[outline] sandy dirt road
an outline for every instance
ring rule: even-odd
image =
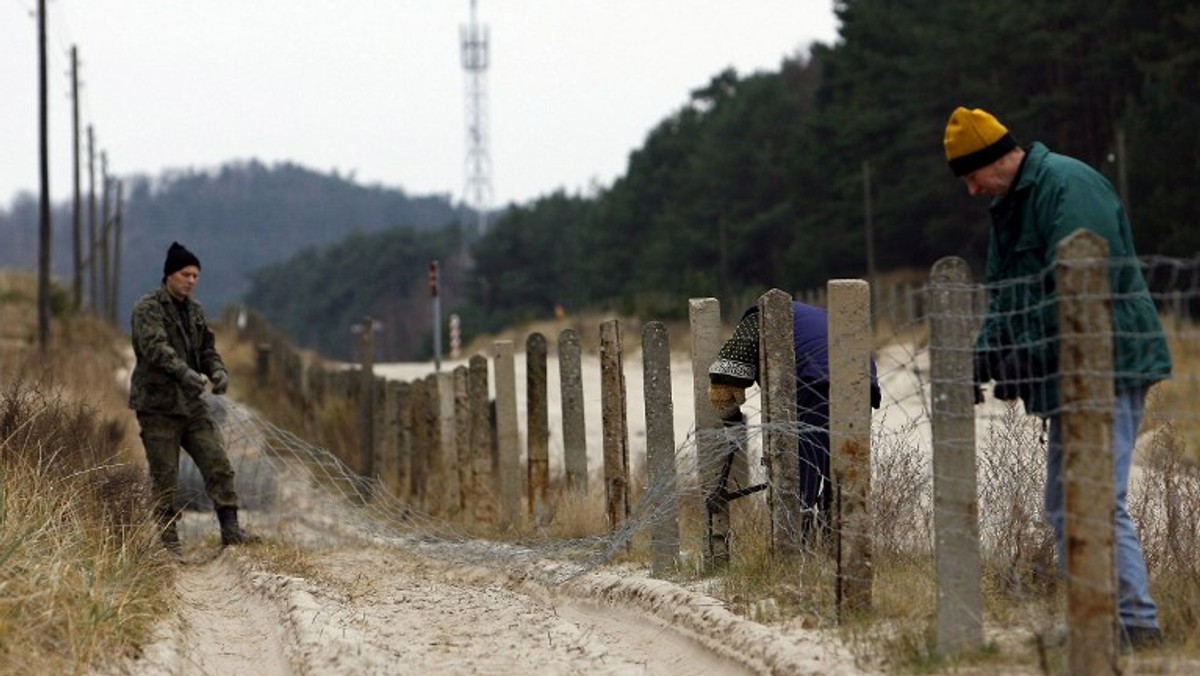
[[[614,571],[589,573],[561,585],[546,585],[518,572],[453,562],[367,536],[357,538],[339,532],[334,545],[309,552],[305,577],[273,572],[253,550],[217,549],[214,532],[188,547],[176,583],[177,607],[139,659],[113,667],[113,672],[140,676],[234,674],[277,676],[288,674],[711,674],[717,676],[760,673],[859,674],[849,657],[830,648],[828,641],[800,639],[732,615],[713,599],[660,580]],[[208,516],[189,514],[185,534],[215,530]]]

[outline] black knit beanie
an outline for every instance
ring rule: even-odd
[[[172,274],[190,265],[201,267],[199,259],[189,250],[177,242],[173,242],[169,247],[163,269],[163,281]]]

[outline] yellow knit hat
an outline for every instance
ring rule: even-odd
[[[944,144],[946,158],[954,174],[961,177],[988,165],[1002,157],[1017,146],[1008,129],[989,113],[981,109],[968,110],[964,107],[957,107],[952,114],[945,129]]]

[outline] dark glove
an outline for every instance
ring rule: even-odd
[[[983,385],[991,379],[988,366],[988,360],[984,353],[976,351],[973,358],[974,390],[974,402],[976,405],[984,403],[984,398]]]
[[[996,383],[993,392],[994,397],[1003,401],[1014,401],[1018,399],[1028,400],[1035,377],[1031,356],[1027,350],[1018,348],[1011,350],[1005,354],[998,367],[998,371],[995,375]]]
[[[203,392],[206,381],[202,375],[189,368],[185,372],[181,379],[181,384],[186,394],[193,397],[198,396]]]
[[[223,370],[217,370],[211,375],[210,379],[212,383],[212,393],[215,395],[224,395],[228,389],[229,379],[227,372]]]

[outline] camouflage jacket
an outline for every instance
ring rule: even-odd
[[[222,360],[215,347],[214,336],[201,306],[191,298],[185,302],[186,322],[176,303],[163,288],[142,297],[134,306],[131,322],[131,334],[136,363],[131,379],[129,406],[136,411],[178,415],[188,415],[194,412],[199,402],[198,396],[186,394],[181,380],[189,368],[210,377],[218,371],[226,371]]]

